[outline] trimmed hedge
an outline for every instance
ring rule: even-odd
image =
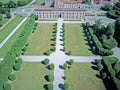
[[[115,70],[113,69],[116,67],[117,67],[116,70],[118,70],[119,69],[120,71],[120,65],[118,66],[116,66],[118,62],[114,62],[119,60],[115,60],[118,58],[114,57],[103,57],[102,60],[104,68],[106,71],[107,76],[109,76],[114,85],[116,89],[116,90],[120,90],[120,81],[119,77],[116,77],[117,74]],[[114,63],[117,63],[113,66],[115,67],[112,67],[112,62],[111,64],[112,61],[112,59]],[[111,60],[110,61],[110,59],[111,59]],[[119,62],[119,64],[120,64],[120,63]]]
[[[32,15],[26,24],[23,31],[22,31],[20,35],[9,51],[7,52],[6,56],[5,56],[3,61],[0,62],[0,90],[3,90],[3,86],[4,86],[5,89],[5,86],[4,85],[7,83],[8,77],[10,74],[13,68],[16,70],[20,69],[21,67],[19,63],[19,66],[17,62],[15,65],[16,57],[19,56],[21,53],[21,51],[26,42],[29,35],[33,28],[35,20],[35,16],[33,15]]]

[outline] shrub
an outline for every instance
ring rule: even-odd
[[[100,72],[103,68],[103,65],[101,64],[97,64],[97,67]]]
[[[14,62],[21,64],[23,63],[23,62],[21,58],[19,58]]]
[[[16,78],[17,77],[13,74],[10,74],[8,77],[9,80],[14,81]]]
[[[11,90],[11,85],[7,83],[3,85],[3,90]]]
[[[102,73],[102,79],[104,79],[108,76],[107,75],[104,71],[104,73]]]
[[[69,84],[68,83],[64,83],[64,90],[68,90],[69,86]]]
[[[53,70],[55,67],[53,63],[52,62],[49,66],[48,64],[48,68],[51,70]]]
[[[48,77],[48,81],[50,82],[54,80],[54,75],[53,74],[49,74]]]
[[[47,84],[47,90],[53,90],[53,85],[54,84],[51,83]]]
[[[21,65],[18,63],[16,63],[13,67],[13,69],[17,71],[21,69]]]
[[[68,51],[68,55],[71,55],[71,51]]]
[[[72,60],[71,58],[69,63],[71,66],[74,62],[73,58]]]
[[[64,52],[66,49],[64,45],[63,50]]]
[[[49,59],[47,57],[43,62],[43,64],[48,65],[49,63]]]
[[[66,63],[64,64],[63,65],[64,70],[66,70],[68,67]]]
[[[44,53],[49,56],[51,52],[49,51],[51,50],[48,50]]]
[[[57,50],[56,49],[55,45],[51,50],[53,51]]]

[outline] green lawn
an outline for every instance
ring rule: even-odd
[[[44,0],[37,0],[33,3],[36,4],[42,4],[46,1]]]
[[[94,70],[91,68],[92,64],[90,63],[74,63],[72,67],[72,68],[66,70],[65,73],[66,79],[65,83],[66,81],[69,85],[69,89],[67,90],[106,90],[104,85],[101,79],[97,78],[96,75],[97,74],[99,74],[99,72],[95,70]]]
[[[26,24],[28,20],[27,19],[24,23],[14,35],[10,38],[2,48],[0,48],[0,57],[4,57],[7,53],[11,47],[15,42],[21,33],[24,29],[24,25]]]
[[[52,36],[53,24],[38,24],[37,29],[36,28],[35,33],[32,33],[29,38],[28,40],[29,46],[28,44],[27,51],[24,53],[27,55],[43,55],[44,52],[51,49],[53,47],[51,46],[52,42],[51,40]]]
[[[10,31],[11,33],[13,29],[22,21],[23,17],[20,17],[18,16],[16,17],[10,22],[2,29],[0,31],[0,44],[10,33]]]
[[[43,85],[47,83],[47,82],[44,78],[44,76],[49,74],[52,73],[53,73],[53,71],[47,70],[44,65],[40,64],[42,63],[34,62],[30,63],[30,62],[28,63],[23,63],[22,65],[22,69],[20,71],[16,72],[15,73],[17,79],[15,80],[17,81],[11,82],[12,88],[12,90],[44,90]]]
[[[83,40],[85,39],[83,31],[83,28],[79,25],[81,24],[65,24],[65,40],[66,44],[65,42],[66,52],[68,52],[70,50],[72,53],[72,55],[77,56],[89,56],[93,55],[91,51],[89,50],[89,46],[85,44],[87,44],[87,41]]]

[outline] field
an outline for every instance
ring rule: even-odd
[[[23,63],[22,65],[22,69],[20,71],[16,72],[14,72],[16,76],[16,81],[12,82],[11,81],[12,89],[13,90],[44,90],[43,85],[47,83],[47,82],[44,78],[44,76],[49,74],[52,73],[53,73],[53,71],[47,70],[44,65],[41,65],[43,64],[36,62],[38,63],[32,62],[33,63],[28,62],[30,63]]]
[[[90,49],[88,45],[86,45],[87,43],[88,42],[84,40],[85,38],[82,27],[81,28],[80,24],[65,24],[65,41],[66,45],[65,43],[66,51],[66,52],[70,50],[72,53],[71,55],[76,56],[89,56],[93,55],[91,51],[88,49]]]
[[[23,18],[18,16],[16,17],[3,28],[0,30],[0,43],[11,33],[9,32],[13,32],[12,31],[20,22],[20,20],[21,22]]]
[[[53,24],[38,24],[37,29],[36,28],[35,33],[32,33],[29,38],[28,40],[29,46],[28,44],[27,51],[24,53],[27,55],[43,55],[44,52],[51,49],[52,48],[51,43],[52,45],[51,37],[52,39],[52,34]]]
[[[37,0],[33,3],[36,4],[43,4],[44,2],[44,0]]]
[[[100,73],[99,72],[95,70],[94,70],[91,68],[92,64],[90,63],[74,63],[72,67],[72,68],[66,70],[65,73],[66,79],[65,83],[66,81],[69,85],[69,89],[67,90],[106,90],[104,85],[101,79],[97,78],[96,75]]]
[[[14,35],[10,38],[2,48],[0,48],[0,57],[4,57],[7,53],[11,47],[17,39],[21,33],[24,29],[24,25],[27,23],[27,19],[24,23]]]

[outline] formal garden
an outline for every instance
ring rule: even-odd
[[[119,11],[120,7],[120,3],[118,3],[114,6],[108,6],[102,7],[102,9],[108,11],[107,15],[111,18],[116,19],[116,23],[110,23],[106,26],[102,25],[101,21],[97,20],[92,26],[90,23],[76,24],[69,24],[63,23],[60,34],[59,34],[62,38],[59,42],[63,42],[61,52],[63,52],[67,55],[64,59],[67,57],[71,58],[73,56],[87,57],[85,56],[94,57],[98,57],[95,55],[101,56],[101,59],[97,59],[93,62],[75,62],[71,59],[58,67],[56,63],[51,63],[52,60],[48,59],[51,53],[56,51],[57,35],[57,23],[38,23],[34,21],[39,19],[37,15],[31,15],[22,25],[18,30],[5,44],[0,50],[0,58],[5,58],[0,63],[0,90],[53,90],[54,80],[57,77],[54,77],[54,72],[56,67],[64,71],[64,76],[61,77],[64,82],[63,86],[59,87],[65,90],[79,90],[77,89],[84,90],[120,90],[120,65],[119,58],[113,57],[114,53],[113,50],[116,46],[120,44],[120,36],[119,32],[120,24],[120,19],[119,17],[120,13]],[[24,6],[33,0],[0,0],[0,27],[10,18],[10,9],[16,8],[20,6]],[[24,18],[20,16],[16,16],[0,30],[0,44],[12,31]],[[46,58],[41,61],[41,57],[39,62],[28,62],[24,61],[19,57],[30,56],[38,56],[42,57],[44,54]],[[40,0],[36,0],[33,4],[44,4],[44,1]]]

